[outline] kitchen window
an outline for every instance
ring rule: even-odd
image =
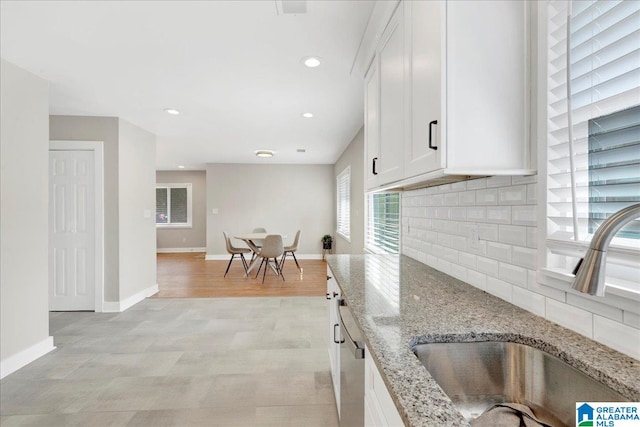
[[[547,57],[545,70],[541,70],[541,84],[546,87],[547,185],[546,196],[547,270],[570,273],[598,227],[608,216],[626,206],[640,202],[640,68],[640,1],[589,1],[553,1],[539,3],[544,31],[540,32]],[[640,292],[640,269],[637,262],[640,251],[640,219],[624,227],[613,240],[607,256],[607,291],[624,295]]]
[[[167,184],[163,183],[156,186],[156,225],[160,228],[192,228],[192,184],[188,183],[172,184]]]
[[[337,177],[337,192],[336,190],[337,198],[337,233],[350,242],[350,166],[347,166]]]
[[[365,235],[365,249],[369,252],[376,253],[399,254],[400,240],[400,193],[394,192],[392,193],[371,193],[367,194],[367,215]]]

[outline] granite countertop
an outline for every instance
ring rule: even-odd
[[[615,390],[632,401],[640,401],[640,362],[565,328],[553,323],[405,256],[399,255],[329,255],[327,260],[345,298],[364,334],[367,345],[403,420],[408,426],[457,427],[469,425],[411,351],[414,345],[428,342],[495,341],[509,341],[529,345],[548,352]]]

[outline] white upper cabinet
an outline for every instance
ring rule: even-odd
[[[475,176],[498,175],[523,175],[535,173],[529,135],[529,3],[516,1],[434,1],[400,1],[378,44],[368,77],[378,74],[379,91],[377,100],[372,95],[371,79],[366,79],[367,100],[365,104],[367,129],[375,128],[374,117],[378,120],[378,133],[368,132],[366,137],[367,189],[408,188],[455,181]],[[373,158],[377,158],[376,169],[378,175],[373,176]],[[376,145],[377,150],[369,151],[369,143]]]
[[[367,187],[371,188],[397,181],[403,177],[403,157],[405,114],[404,110],[405,83],[404,26],[402,8],[398,8],[386,27],[376,50],[376,56],[367,75],[365,92],[366,96],[366,119],[369,132],[366,136],[367,143],[366,176]],[[373,122],[376,117],[377,123]]]
[[[405,27],[409,36],[406,43],[407,61],[407,102],[409,106],[407,118],[407,136],[405,143],[404,158],[405,176],[410,177],[442,168],[441,161],[442,148],[439,128],[442,124],[441,112],[441,14],[442,4],[438,1],[410,1],[405,4]]]

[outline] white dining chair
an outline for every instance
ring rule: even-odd
[[[293,258],[299,271],[301,271],[301,268],[296,258],[295,253],[298,248],[299,241],[301,230],[297,230],[294,241],[291,245],[284,247],[284,250],[280,265],[282,270],[284,267],[284,263],[288,254],[294,257]]]
[[[284,248],[281,235],[267,235],[263,242],[263,246],[258,254],[262,259],[260,266],[256,275],[256,279],[264,265],[264,269],[262,283],[264,283],[267,269],[270,267],[270,261],[272,258],[275,265],[276,274],[281,276],[284,282],[285,281],[280,264],[278,262],[278,258],[282,256],[284,252]]]
[[[248,267],[244,254],[252,251],[247,248],[240,248],[234,247],[231,243],[230,239],[224,231],[223,235],[225,239],[226,247],[228,253],[231,254],[231,259],[230,259],[223,277],[227,277],[226,276],[229,270],[230,266],[236,255],[239,255],[243,265],[245,271],[245,275],[247,275]]]

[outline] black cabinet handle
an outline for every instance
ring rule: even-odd
[[[373,175],[377,175],[378,174],[376,170],[376,164],[378,159],[379,158],[375,157],[372,162],[372,171]]]
[[[330,293],[326,293],[326,299],[329,300],[331,299]]]
[[[429,147],[430,149],[437,150],[438,148],[437,146],[433,145],[432,136],[432,127],[433,125],[437,125],[438,121],[436,120],[434,120],[429,123],[429,141],[428,139]]]
[[[337,292],[333,292],[333,296],[334,298],[339,295]]]
[[[332,276],[328,276],[327,274],[327,280],[333,279],[332,278]]]
[[[339,344],[340,344],[345,342],[344,338],[343,340],[337,340],[336,337],[336,327],[339,327],[339,325],[337,322],[335,325],[334,323],[334,328],[333,333],[334,337],[333,338],[334,343]]]

